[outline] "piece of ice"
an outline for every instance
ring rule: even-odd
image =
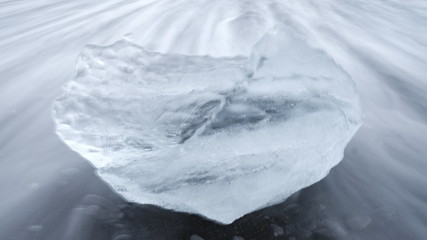
[[[223,223],[230,223],[247,213],[282,201],[295,192],[322,179],[343,158],[343,150],[361,124],[361,113],[358,97],[354,84],[344,71],[339,67],[322,51],[311,48],[301,37],[284,27],[277,27],[262,38],[255,46],[251,58],[231,58],[225,59],[195,56],[163,55],[146,51],[125,39],[106,47],[90,46],[84,49],[79,59],[76,77],[65,85],[62,96],[54,102],[54,117],[57,124],[57,133],[65,143],[88,160],[97,168],[98,174],[120,194],[130,201],[156,205],[175,210],[199,214]]]
[[[41,225],[31,225],[33,226],[29,226],[27,229],[28,231],[35,232],[40,232],[43,228],[43,226]]]
[[[282,227],[275,224],[272,224],[271,226],[273,230],[273,232],[276,237],[279,236],[283,235],[284,233],[284,229]]]
[[[190,238],[190,240],[205,240],[203,238],[199,236],[194,234],[194,236],[193,234]]]
[[[112,239],[117,240],[132,240],[132,236],[127,234],[121,234],[116,236]]]
[[[31,190],[36,190],[40,189],[41,186],[40,183],[36,182],[34,182],[30,184],[29,187]]]
[[[346,223],[349,228],[354,231],[360,231],[364,229],[370,225],[371,221],[372,221],[370,217],[362,216],[355,216],[357,217],[353,217],[347,220]]]

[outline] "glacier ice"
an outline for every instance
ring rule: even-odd
[[[286,27],[280,26],[267,33],[254,47],[251,57],[217,58],[202,56],[166,55],[147,51],[125,39],[106,47],[88,46],[82,52],[79,58],[76,77],[64,86],[62,96],[55,100],[53,116],[57,125],[57,133],[68,146],[88,160],[96,167],[98,175],[129,201],[156,205],[173,210],[199,214],[222,223],[229,223],[249,212],[283,201],[291,194],[322,179],[343,157],[344,149],[361,124],[361,111],[357,92],[351,79],[327,54],[310,46],[303,38]]]

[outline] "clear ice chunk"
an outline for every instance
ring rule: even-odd
[[[68,146],[88,160],[95,166],[100,177],[127,200],[145,204],[152,204],[174,210],[199,214],[222,223],[230,223],[249,212],[281,202],[293,193],[322,179],[343,157],[344,149],[361,124],[361,111],[355,85],[345,72],[326,54],[309,46],[299,35],[280,25],[268,33],[254,46],[251,58],[218,58],[177,55],[164,55],[147,51],[125,39],[106,47],[88,46],[81,53],[75,78],[64,86],[62,95],[54,103],[54,116],[57,126],[57,133]]]

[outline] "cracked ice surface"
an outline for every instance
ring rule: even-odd
[[[164,55],[146,51],[128,40],[122,40],[108,47],[89,46],[83,50],[79,59],[76,77],[65,85],[62,96],[54,102],[54,117],[57,124],[57,133],[65,143],[92,163],[97,169],[99,176],[129,201],[152,204],[175,210],[199,214],[222,223],[229,223],[249,212],[283,201],[291,194],[322,179],[342,159],[344,148],[361,124],[361,113],[358,96],[354,84],[344,71],[333,62],[326,54],[307,45],[301,37],[285,27],[276,27],[262,38],[254,47],[250,58],[217,58],[177,55]]]

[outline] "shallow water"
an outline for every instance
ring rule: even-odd
[[[427,3],[423,1],[349,1],[330,0],[318,1],[300,0],[255,2],[242,0],[194,1],[187,0],[107,1],[90,0],[68,1],[2,1],[0,8],[0,197],[0,239],[199,239],[238,239],[238,235],[246,239],[339,239],[424,239],[427,234],[427,178],[424,173],[427,168],[427,124],[427,33]],[[309,42],[327,52],[352,78],[357,84],[365,112],[364,124],[347,148],[344,160],[322,181],[299,192],[282,204],[253,213],[230,226],[221,226],[194,216],[170,212],[150,206],[129,205],[95,175],[89,163],[65,146],[55,134],[55,128],[51,115],[51,102],[60,94],[62,85],[73,77],[78,53],[88,44],[107,45],[132,32],[134,41],[147,49],[159,52],[219,56],[248,55],[253,44],[277,22],[284,23],[304,35]]]

